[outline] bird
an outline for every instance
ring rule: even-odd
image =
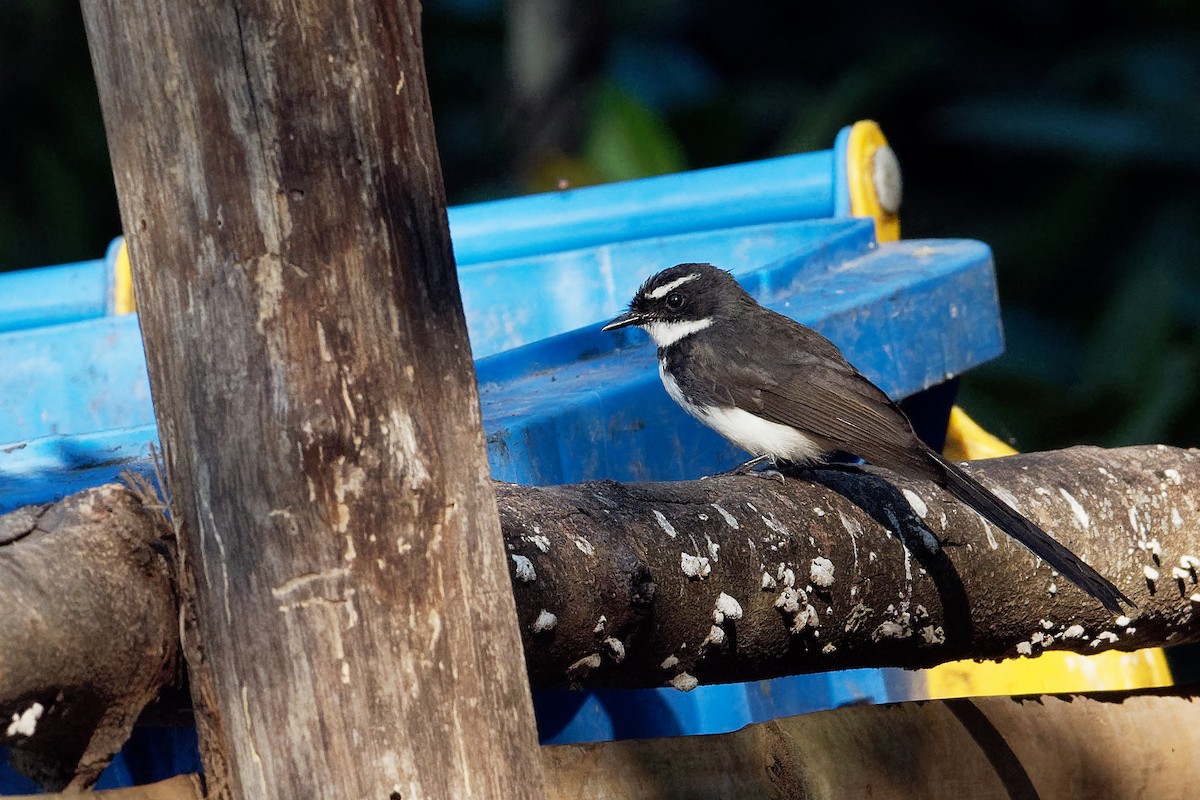
[[[841,452],[906,477],[931,481],[983,516],[1113,613],[1122,613],[1121,603],[1134,605],[1115,585],[1038,526],[918,438],[905,414],[885,393],[849,363],[836,345],[815,330],[760,305],[729,272],[705,263],[683,263],[664,269],[643,282],[626,311],[602,327],[605,332],[635,326],[645,330],[657,345],[659,373],[668,395],[692,416],[753,456],[744,467],[765,460],[820,468],[829,454]]]

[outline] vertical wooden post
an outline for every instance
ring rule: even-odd
[[[211,794],[244,798],[521,798],[543,794],[536,739],[511,589],[486,460],[474,373],[450,247],[443,189],[423,66],[417,0],[167,2],[163,0],[82,0],[130,251],[161,439],[200,637],[190,648]]]

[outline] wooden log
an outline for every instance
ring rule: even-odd
[[[963,658],[998,659],[1062,648],[1090,654],[1110,647],[1130,649],[1200,639],[1200,453],[1161,446],[1114,449],[1079,448],[984,461],[965,467],[1116,583],[1138,604],[1118,618],[1062,579],[1018,544],[934,485],[879,472],[816,471],[780,483],[759,477],[728,477],[689,482],[621,485],[609,482],[538,488],[503,486],[498,491],[531,679],[535,686],[570,685],[636,687],[739,681],[860,667],[923,667]]]
[[[86,0],[83,8],[134,274],[147,360],[182,552],[181,586],[188,614],[185,640],[210,795],[220,797],[534,797],[543,794],[531,707],[484,448],[475,378],[453,263],[419,32],[419,2],[358,0],[343,3],[255,1],[191,4]]]
[[[140,499],[122,487],[110,485],[83,492],[56,504],[25,508],[0,517],[0,745],[10,747],[10,764],[50,789],[90,787],[127,739],[144,707],[175,677],[178,660],[178,611],[161,515],[148,514]]]

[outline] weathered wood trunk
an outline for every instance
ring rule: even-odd
[[[194,4],[85,0],[83,7],[135,278],[151,382],[183,558],[181,582],[197,624],[185,643],[202,732],[210,794],[238,797],[375,798],[534,797],[542,793],[529,695],[483,442],[474,374],[453,264],[423,64],[417,2],[225,2]]]

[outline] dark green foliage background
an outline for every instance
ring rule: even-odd
[[[1126,3],[863,3],[846,5],[702,0],[579,1],[577,13],[589,15],[579,59],[546,99],[545,114],[557,112],[560,130],[531,149],[544,117],[515,108],[507,69],[506,6],[493,0],[428,0],[425,12],[427,58],[447,189],[453,203],[549,188],[560,177],[577,184],[829,148],[839,127],[862,117],[879,120],[901,159],[906,178],[905,237],[973,237],[995,249],[1009,344],[1007,356],[965,378],[962,401],[986,426],[1024,450],[1087,442],[1110,445],[1156,441],[1195,446],[1200,439],[1200,149],[1200,6],[1179,0]],[[0,268],[18,268],[100,256],[119,226],[100,117],[77,4],[70,0],[0,0],[0,147]]]

